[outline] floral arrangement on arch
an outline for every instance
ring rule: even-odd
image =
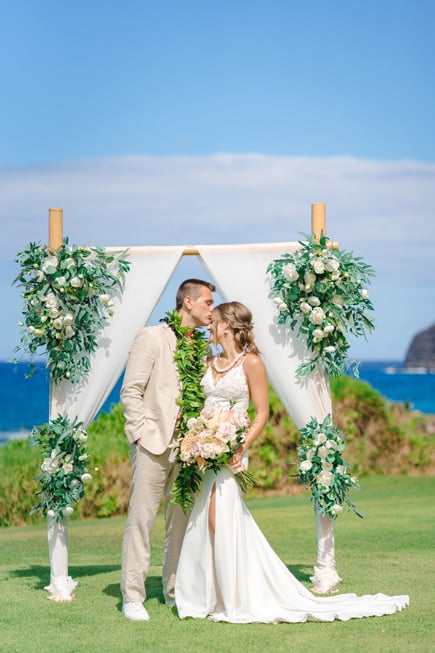
[[[188,431],[177,440],[177,458],[180,465],[180,470],[174,484],[173,492],[174,496],[173,502],[180,504],[184,512],[193,507],[194,501],[194,496],[200,488],[202,477],[206,470],[213,470],[216,474],[226,465],[234,452],[245,441],[245,433],[249,425],[249,418],[246,412],[231,408],[203,408],[198,416],[190,418],[187,423]],[[245,492],[256,483],[254,477],[247,469],[234,474],[241,488]]]
[[[15,351],[28,352],[32,361],[35,355],[46,355],[51,380],[55,385],[64,380],[74,383],[80,382],[90,371],[90,355],[97,350],[99,333],[113,314],[114,296],[124,290],[126,272],[130,270],[130,263],[122,258],[125,252],[107,253],[103,248],[70,246],[66,237],[58,250],[32,242],[16,256],[22,269],[13,283],[19,286],[24,301],[21,340]],[[58,520],[73,513],[73,504],[83,498],[85,483],[92,479],[88,471],[87,435],[82,423],[60,415],[46,424],[34,428],[29,439],[30,443],[41,450],[43,460],[38,478],[40,483],[39,500],[32,513],[41,510],[43,514]],[[36,371],[31,369],[29,376]]]
[[[55,250],[47,246],[31,243],[17,254],[17,261],[22,268],[13,283],[22,288],[21,294],[24,300],[21,342],[16,351],[23,350],[31,355],[47,354],[47,366],[52,380],[55,384],[64,379],[74,383],[79,382],[90,371],[90,355],[97,349],[97,336],[113,313],[113,295],[118,291],[122,291],[125,283],[125,273],[130,269],[130,263],[122,258],[124,253],[106,253],[103,248],[70,246],[66,237],[60,248]]]
[[[86,445],[88,437],[83,427],[83,423],[76,420],[72,423],[68,418],[60,416],[44,425],[34,428],[29,438],[30,444],[39,448],[43,456],[43,460],[37,479],[40,483],[40,489],[36,496],[40,498],[32,510],[31,514],[40,510],[46,516],[59,520],[72,514],[74,510],[73,505],[84,497],[84,484],[91,480],[91,476],[88,472],[89,456]]]
[[[366,337],[367,333],[374,329],[374,322],[370,314],[373,308],[367,287],[375,271],[359,257],[354,257],[352,253],[338,249],[334,250],[329,240],[323,236],[317,242],[309,236],[305,242],[300,241],[300,247],[292,254],[286,253],[268,265],[267,271],[272,277],[271,295],[279,310],[278,323],[297,328],[297,334],[304,336],[311,355],[297,368],[297,375],[304,376],[308,374],[318,365],[330,376],[337,376],[346,372],[350,368],[358,377],[358,363],[349,359],[348,352],[350,346],[348,334]]]
[[[349,474],[350,467],[343,458],[342,454],[345,447],[344,438],[339,429],[334,426],[331,415],[327,416],[321,424],[314,416],[307,425],[301,429],[301,443],[297,450],[298,470],[299,478],[303,486],[311,488],[311,497],[317,511],[322,514],[334,519],[346,508],[353,510],[359,517],[364,518],[351,500],[349,494],[350,489],[360,489],[357,479]]]

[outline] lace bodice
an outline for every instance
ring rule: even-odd
[[[202,385],[206,394],[206,398],[204,407],[210,407],[229,408],[232,401],[233,407],[241,411],[246,411],[249,405],[249,391],[242,363],[235,367],[220,377],[215,381],[211,367],[208,368],[202,380]]]

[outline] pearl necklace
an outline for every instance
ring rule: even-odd
[[[214,370],[218,373],[224,373],[228,371],[246,354],[243,350],[242,352],[237,355],[230,363],[230,364],[223,368],[219,368],[217,365],[217,361],[219,357],[214,357],[213,360],[213,364]]]

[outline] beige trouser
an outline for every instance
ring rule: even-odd
[[[150,537],[162,497],[164,497],[165,530],[165,540],[162,575],[164,597],[166,602],[174,602],[175,574],[188,517],[183,512],[180,506],[171,504],[171,489],[177,474],[177,465],[169,460],[173,457],[173,450],[169,448],[162,455],[154,455],[137,445],[132,444],[131,451],[132,479],[130,501],[122,548],[121,591],[125,602],[142,602],[146,599],[145,582],[148,574],[150,561]]]

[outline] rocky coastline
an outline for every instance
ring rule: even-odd
[[[432,326],[417,333],[412,340],[406,354],[404,366],[407,368],[419,369],[429,371],[435,371],[435,323]]]

